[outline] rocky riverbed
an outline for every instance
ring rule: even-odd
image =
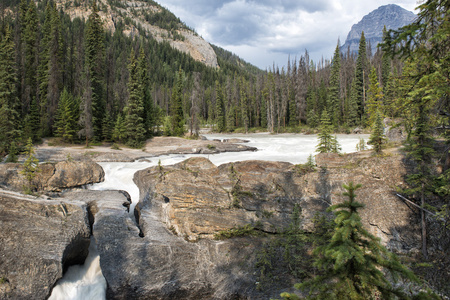
[[[210,140],[200,139],[197,140],[174,137],[152,137],[145,145],[142,149],[133,149],[129,148],[117,149],[112,149],[111,146],[93,146],[89,148],[79,145],[53,146],[49,146],[48,140],[36,147],[36,156],[42,162],[47,161],[52,162],[65,161],[69,159],[80,161],[87,159],[98,162],[131,162],[137,159],[172,154],[212,154],[228,152],[256,151],[256,148],[240,144],[243,140],[236,139],[233,141]]]
[[[100,257],[100,265],[107,284],[107,299],[267,299],[279,296],[279,292],[292,290],[293,281],[288,281],[260,290],[255,266],[256,254],[264,239],[256,237],[243,237],[224,240],[213,240],[214,233],[250,224],[260,231],[272,235],[289,223],[294,205],[302,207],[302,227],[307,231],[311,229],[313,216],[318,212],[322,212],[330,205],[344,200],[342,184],[352,181],[364,185],[358,192],[358,200],[367,206],[360,212],[365,227],[393,251],[400,252],[416,251],[420,240],[414,220],[414,209],[409,208],[393,194],[396,186],[402,186],[406,171],[401,153],[393,149],[384,157],[372,157],[365,152],[343,155],[317,155],[316,160],[318,167],[314,172],[303,172],[290,163],[259,161],[246,161],[215,166],[206,158],[193,158],[171,166],[156,166],[137,172],[134,179],[139,188],[141,197],[133,216],[128,213],[130,199],[127,193],[118,191],[97,191],[70,189],[86,183],[102,181],[104,176],[96,163],[77,150],[62,149],[55,151],[52,157],[56,160],[61,159],[69,153],[74,160],[70,162],[49,163],[47,176],[39,175],[40,186],[51,192],[50,196],[26,196],[4,190],[0,192],[0,299],[45,299],[69,265],[82,262],[86,256],[91,234],[95,240]],[[147,143],[146,154],[160,154],[203,151],[231,151],[229,143],[216,141],[194,141],[160,140]],[[18,171],[20,166],[0,165],[0,178],[4,188],[20,187]],[[117,152],[130,158],[139,157],[141,150],[118,152],[96,149],[97,154],[89,156],[95,159],[118,159]],[[38,149],[38,154],[49,154],[46,149]],[[76,162],[76,154],[84,158]]]

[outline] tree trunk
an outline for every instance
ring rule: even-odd
[[[422,239],[422,252],[425,259],[428,260],[427,243],[427,238],[426,223],[424,207],[425,203],[425,197],[424,193],[425,187],[424,183],[422,183],[421,196],[421,219]]]

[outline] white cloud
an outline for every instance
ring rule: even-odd
[[[308,50],[312,59],[318,61],[322,56],[331,59],[338,37],[343,44],[352,25],[358,22],[365,15],[382,5],[391,4],[397,4],[406,9],[413,11],[416,6],[416,0],[342,0],[338,1],[328,0],[212,0],[156,0],[162,5],[168,8],[189,26],[193,28],[208,41],[235,53],[243,59],[264,69],[274,62],[281,67],[287,63],[288,55],[298,56]]]

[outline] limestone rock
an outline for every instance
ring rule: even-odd
[[[148,198],[142,202],[139,218],[145,220],[145,227],[141,232],[129,213],[125,204],[129,201],[126,194],[115,191],[95,191],[83,190],[69,192],[64,195],[65,200],[81,198],[88,203],[94,220],[93,232],[100,258],[101,269],[108,284],[107,299],[258,299],[264,296],[256,290],[255,279],[251,269],[256,250],[261,241],[243,238],[236,240],[222,241],[202,240],[197,243],[189,243],[182,237],[173,235],[159,219]],[[277,290],[272,296],[277,296],[282,290]]]
[[[135,173],[135,180],[140,188],[141,195],[146,195],[147,205],[169,229],[190,240],[196,240],[201,237],[211,237],[218,231],[251,224],[263,231],[274,233],[288,224],[294,205],[298,204],[302,209],[303,225],[305,229],[311,228],[314,215],[319,211],[324,211],[326,207],[344,200],[342,185],[351,181],[364,185],[358,192],[357,200],[367,205],[361,212],[363,222],[371,232],[382,239],[383,243],[398,251],[402,251],[416,246],[417,236],[406,229],[414,216],[408,207],[394,195],[395,187],[404,185],[404,178],[406,171],[399,153],[383,158],[372,157],[365,152],[348,155],[319,155],[316,159],[322,170],[306,174],[296,173],[294,166],[288,163],[252,161],[239,162],[216,167],[204,158],[194,158],[170,167],[154,167]],[[140,223],[145,235],[146,218],[141,218]],[[143,215],[140,211],[142,203],[137,206],[137,214]]]
[[[4,278],[0,284],[0,299],[46,299],[50,294],[52,287],[63,274],[63,270],[70,265],[84,263],[89,245],[90,230],[85,205],[79,202],[70,203],[49,200],[37,199],[9,192],[0,191],[0,278]]]
[[[353,25],[347,36],[345,43],[341,48],[341,51],[345,53],[350,47],[350,52],[358,52],[359,46],[359,41],[361,36],[361,32],[364,31],[368,49],[370,41],[372,55],[377,51],[377,46],[382,40],[382,32],[385,25],[387,30],[393,29],[395,30],[411,23],[415,19],[416,15],[412,12],[408,11],[397,5],[392,4],[380,6],[380,7],[363,17],[361,21]]]
[[[39,190],[48,191],[60,191],[64,189],[77,187],[88,184],[100,182],[104,180],[104,172],[100,165],[94,162],[87,160],[83,161],[66,161],[55,163],[48,163],[40,164],[40,171],[34,180],[34,184],[38,187]],[[19,164],[0,164],[0,186],[1,186],[18,191],[22,191],[23,187],[28,184],[20,173],[22,166]]]

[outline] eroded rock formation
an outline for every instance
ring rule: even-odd
[[[64,161],[56,163],[46,163],[40,164],[40,172],[38,172],[36,177],[33,181],[33,183],[40,191],[60,191],[64,189],[72,188],[94,183],[100,182],[104,180],[104,172],[100,165],[90,160],[83,161]],[[23,165],[11,163],[9,164],[0,164],[0,186],[17,191],[22,191],[24,186],[28,186],[24,177],[20,173]]]
[[[70,203],[53,200],[38,199],[9,192],[0,191],[0,271],[0,299],[46,299],[50,294],[52,287],[63,275],[63,270],[70,265],[83,263],[88,253],[90,231],[85,204],[76,200]]]
[[[211,237],[218,231],[251,224],[262,231],[274,233],[286,226],[290,220],[290,215],[295,204],[302,208],[303,225],[306,230],[312,226],[312,219],[317,211],[324,211],[326,207],[344,200],[342,185],[351,181],[364,185],[358,192],[357,200],[367,205],[360,213],[364,223],[371,232],[382,239],[383,243],[398,251],[411,249],[417,241],[417,236],[409,234],[410,219],[413,218],[412,211],[394,195],[395,186],[402,186],[406,171],[400,156],[397,152],[391,156],[380,158],[357,154],[343,156],[328,154],[317,156],[317,163],[321,167],[318,171],[305,174],[296,171],[296,167],[288,163],[255,161],[248,161],[226,164],[217,167],[204,158],[193,158],[170,167],[154,167],[136,173],[135,180],[141,190],[141,195],[147,195],[138,206],[138,212],[140,207],[150,206],[166,226],[181,236],[186,236],[190,241],[203,237]],[[146,218],[141,218],[141,228],[147,228]]]
[[[44,299],[62,274],[64,267],[76,262],[85,256],[91,230],[100,255],[100,266],[108,284],[107,299],[265,299],[278,296],[281,291],[288,291],[293,282],[286,281],[285,286],[277,285],[262,291],[257,290],[257,275],[255,271],[256,254],[264,240],[257,237],[243,237],[217,241],[212,238],[215,232],[249,224],[272,235],[289,224],[294,205],[298,204],[302,209],[302,226],[307,230],[311,228],[313,215],[331,205],[344,200],[342,184],[352,181],[364,185],[357,193],[357,200],[367,205],[361,212],[362,221],[370,231],[381,238],[383,243],[395,251],[410,251],[419,245],[419,231],[414,225],[414,212],[393,194],[395,186],[402,186],[406,171],[400,154],[394,151],[384,158],[372,157],[366,152],[342,156],[330,154],[317,156],[318,171],[303,174],[298,167],[288,163],[257,161],[248,161],[216,166],[204,158],[193,158],[172,166],[154,167],[135,173],[135,181],[140,188],[141,200],[134,214],[128,212],[130,198],[125,192],[77,190],[65,193],[58,199],[46,200],[8,194],[0,196],[0,217],[2,232],[0,236],[0,278],[5,278],[0,285],[0,299]]]

